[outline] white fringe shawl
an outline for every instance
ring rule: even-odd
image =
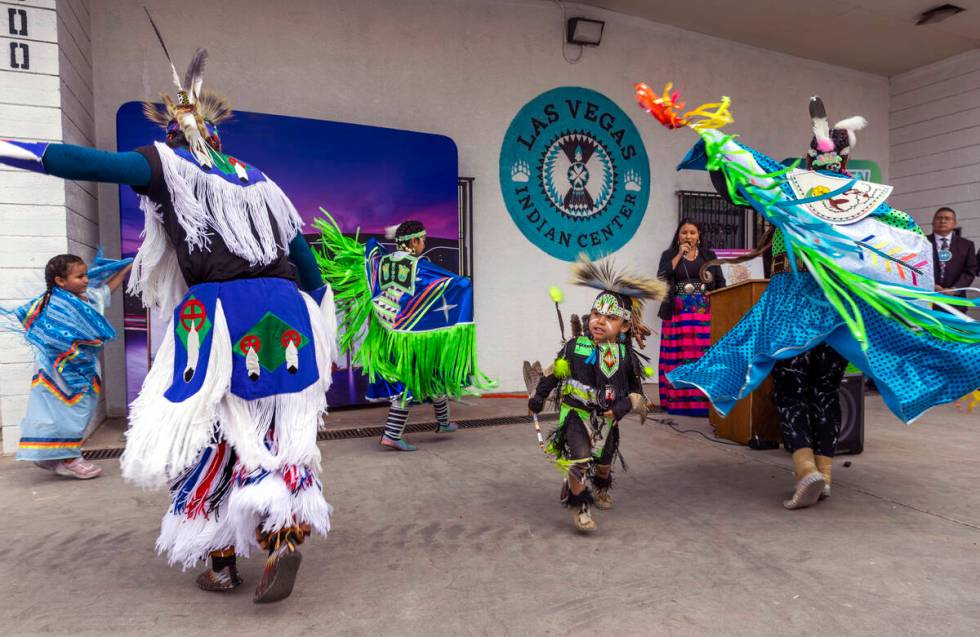
[[[301,392],[279,395],[254,401],[245,401],[233,395],[228,396],[223,406],[234,406],[222,418],[221,427],[230,441],[229,426],[246,437],[262,439],[274,416],[276,431],[275,459],[278,465],[299,465],[308,467],[318,479],[315,485],[292,496],[278,471],[259,482],[235,489],[229,498],[227,526],[235,534],[234,543],[239,554],[247,556],[251,547],[256,546],[255,529],[260,524],[264,531],[273,531],[294,523],[309,523],[315,533],[325,536],[329,531],[332,508],[324,498],[319,483],[321,455],[316,443],[316,434],[327,410],[326,394],[332,384],[331,365],[337,360],[336,321],[332,291],[328,287],[319,308],[308,294],[302,293],[310,316],[319,380]],[[233,422],[223,419],[232,413],[236,414]],[[250,422],[241,420],[247,411]],[[255,428],[248,431],[248,424]]]
[[[323,322],[322,327],[324,334],[323,345],[325,349],[322,353],[317,350],[317,361],[322,377],[324,369],[332,370],[332,365],[340,360],[339,348],[337,339],[338,331],[334,295],[330,286],[326,284],[324,294],[318,309],[312,298],[304,294],[311,317],[311,321],[314,325],[314,332],[315,336],[316,325],[313,316],[318,315]],[[332,380],[331,373],[327,372],[327,390]],[[321,361],[321,357],[326,357],[325,363]],[[326,364],[326,369],[321,365]]]
[[[179,403],[173,403],[163,396],[172,383],[175,339],[172,321],[138,397],[132,404],[126,448],[121,461],[123,477],[145,488],[160,488],[179,477],[184,470],[197,460],[202,449],[211,442],[213,432],[218,428],[235,450],[241,463],[249,469],[262,468],[272,472],[287,464],[307,466],[319,474],[321,455],[316,443],[316,434],[327,410],[326,394],[332,383],[331,368],[337,357],[336,324],[332,293],[328,287],[320,308],[306,293],[301,293],[309,314],[319,379],[301,391],[248,401],[230,393],[233,356],[229,331],[220,299],[216,304],[209,364],[202,387],[192,396]],[[263,441],[274,418],[276,425],[276,445],[272,452]]]
[[[293,524],[309,524],[315,533],[325,537],[330,529],[330,515],[333,509],[327,502],[318,482],[292,495],[280,474],[272,473],[259,482],[241,487],[233,485],[227,502],[223,504],[208,517],[200,516],[193,519],[167,512],[162,518],[160,533],[156,541],[157,554],[166,553],[169,565],[180,564],[184,570],[194,567],[199,560],[206,561],[210,552],[234,545],[237,556],[248,557],[252,549],[258,546],[255,537],[256,528],[261,526],[263,531],[271,532]]]
[[[332,381],[331,368],[337,357],[336,320],[332,292],[328,286],[319,308],[306,293],[302,293],[309,312],[320,379],[301,392],[248,401],[228,393],[217,406],[218,426],[245,466],[253,468],[261,467],[273,472],[259,482],[241,487],[233,486],[227,504],[221,504],[212,519],[197,518],[190,520],[180,515],[164,514],[156,546],[159,553],[167,552],[169,564],[180,563],[184,569],[192,567],[212,551],[233,544],[238,555],[246,557],[256,545],[255,530],[260,524],[264,531],[273,531],[294,523],[308,523],[315,533],[324,536],[329,532],[332,508],[325,499],[319,483],[321,455],[316,443],[316,433],[327,409],[326,396]],[[276,469],[287,464],[307,466],[318,479],[313,486],[293,495]],[[264,446],[264,437],[274,417],[276,424],[275,454]]]
[[[258,546],[255,536],[256,527],[261,526],[264,532],[271,532],[293,524],[309,524],[314,532],[325,537],[330,529],[330,516],[332,508],[325,499],[319,482],[292,495],[280,474],[276,473],[267,476],[260,482],[237,488],[230,495],[226,524],[229,532],[233,534],[233,542],[237,554],[247,557],[251,549]]]
[[[186,234],[186,241],[190,250],[208,251],[210,233],[215,232],[220,236],[232,253],[248,261],[251,266],[270,264],[276,257],[279,249],[288,250],[288,244],[303,227],[303,221],[291,202],[278,185],[266,176],[264,181],[247,185],[236,185],[215,174],[206,172],[194,163],[182,159],[168,145],[158,142],[154,145],[159,156],[178,222]],[[140,206],[145,215],[144,242],[137,255],[128,289],[133,294],[142,294],[144,306],[171,311],[181,297],[173,298],[176,281],[182,282],[173,249],[164,231],[158,206],[142,195]],[[271,219],[275,221],[279,236],[275,236]]]
[[[212,327],[213,331],[209,361],[202,386],[194,395],[179,403],[170,402],[164,395],[173,382],[173,368],[175,352],[175,332],[172,319],[138,396],[130,406],[129,427],[126,433],[126,447],[121,459],[122,476],[126,479],[145,488],[161,488],[166,486],[197,460],[202,449],[210,443],[217,422],[219,402],[229,393],[232,373],[232,355],[231,340],[221,301],[217,300]]]
[[[183,569],[191,568],[200,560],[206,560],[209,553],[233,545],[238,534],[229,523],[227,503],[223,503],[216,510],[211,512],[208,517],[202,515],[190,520],[185,515],[176,515],[168,512],[162,517],[160,534],[156,541],[156,549],[158,554],[166,553],[169,565],[180,563]]]
[[[136,255],[126,291],[133,295],[141,297],[144,306],[156,310],[166,316],[172,313],[187,291],[187,286],[179,267],[176,252],[164,230],[160,206],[145,196],[139,196],[139,205],[144,214],[144,228],[141,234],[143,241]]]

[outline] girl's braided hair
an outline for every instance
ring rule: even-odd
[[[60,254],[50,259],[46,264],[44,273],[46,289],[39,312],[44,310],[50,299],[53,289],[58,286],[55,280],[59,277],[63,278],[67,276],[71,265],[76,264],[85,264],[84,260],[79,256],[71,254]]]

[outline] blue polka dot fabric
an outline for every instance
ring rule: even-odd
[[[738,324],[695,363],[679,367],[668,374],[669,381],[677,387],[697,387],[708,397],[719,412],[726,415],[737,401],[745,397],[762,383],[777,360],[791,358],[825,341],[875,381],[887,406],[902,422],[911,422],[929,408],[959,399],[980,386],[980,344],[948,343],[925,333],[914,332],[893,320],[887,320],[860,299],[858,303],[866,328],[870,346],[863,352],[837,312],[826,299],[818,284],[807,272],[775,274],[761,299]]]

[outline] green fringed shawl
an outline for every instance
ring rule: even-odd
[[[359,231],[353,238],[344,236],[334,219],[321,208],[326,218],[316,219],[315,226],[321,233],[321,244],[313,251],[324,279],[331,286],[340,317],[340,346],[343,353],[353,352],[353,362],[373,382],[380,378],[392,383],[403,382],[415,400],[443,397],[458,397],[492,389],[497,384],[478,369],[476,350],[476,327],[474,323],[461,323],[444,328],[425,331],[398,330],[390,328],[376,316],[372,300],[373,292],[367,273],[367,257],[364,244],[359,241]]]

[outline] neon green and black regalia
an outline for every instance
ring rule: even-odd
[[[345,237],[334,220],[329,215],[315,223],[321,234],[321,246],[316,255],[323,277],[333,288],[338,311],[342,315],[340,345],[343,354],[353,352],[353,365],[361,368],[371,383],[367,398],[378,400],[402,395],[407,388],[409,398],[417,401],[445,397],[454,398],[491,389],[496,384],[480,371],[477,362],[472,284],[470,280],[439,267],[427,260],[401,251],[390,253],[374,238],[360,244],[359,237]]]

